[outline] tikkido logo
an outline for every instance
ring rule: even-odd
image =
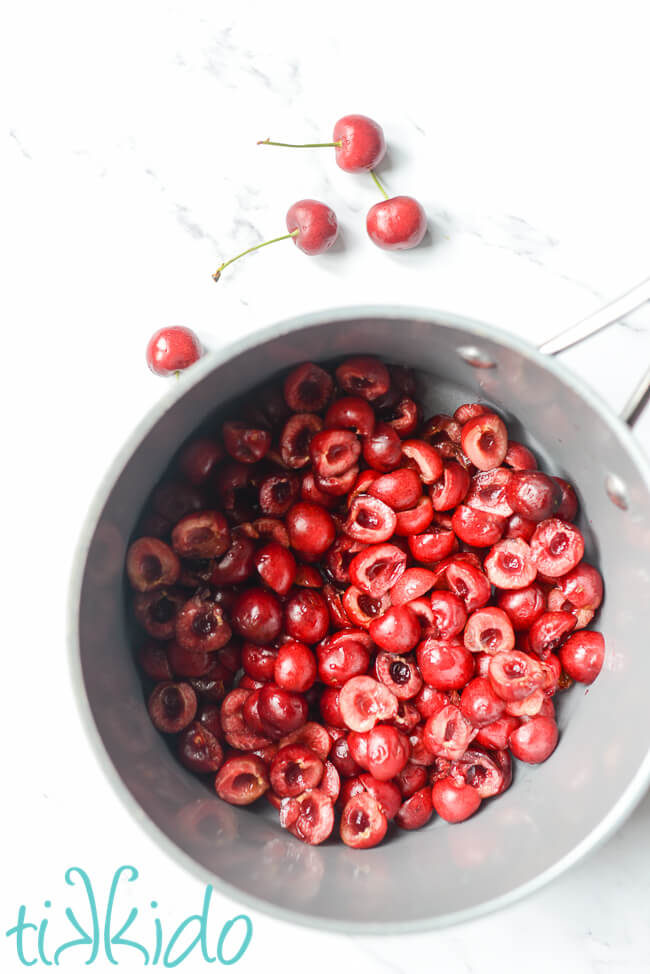
[[[136,882],[140,874],[134,866],[124,865],[115,870],[101,919],[94,890],[88,874],[80,867],[70,867],[65,874],[65,884],[76,889],[81,899],[80,904],[50,913],[52,902],[46,899],[43,906],[48,913],[38,922],[30,922],[25,904],[19,907],[16,923],[6,931],[6,937],[13,938],[18,959],[22,965],[30,967],[39,963],[48,966],[70,963],[90,965],[100,959],[100,954],[115,966],[124,962],[131,970],[139,952],[142,966],[157,965],[167,968],[177,967],[190,956],[197,961],[200,954],[205,962],[230,966],[240,961],[251,943],[253,926],[249,916],[240,914],[223,923],[217,938],[210,915],[213,886],[206,885],[201,912],[186,916],[170,933],[164,931],[161,919],[155,913],[159,903],[150,900],[149,909],[142,910],[128,902],[129,889],[125,884]],[[67,937],[74,931],[74,939],[62,939],[61,932]]]

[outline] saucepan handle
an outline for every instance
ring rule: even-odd
[[[614,323],[641,306],[650,299],[650,277],[587,317],[540,345],[539,350],[544,353],[554,355],[570,347],[606,327]],[[650,364],[621,412],[621,418],[632,426],[640,415],[650,396]]]

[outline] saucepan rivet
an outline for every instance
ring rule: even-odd
[[[628,510],[628,505],[627,488],[621,478],[614,474],[609,473],[605,479],[605,489],[610,500],[618,507],[623,510]]]
[[[489,369],[497,367],[497,363],[484,352],[475,346],[464,346],[457,349],[459,355],[466,363],[475,368]]]

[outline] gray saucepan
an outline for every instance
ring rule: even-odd
[[[368,307],[323,311],[276,324],[202,358],[138,425],[100,487],[85,523],[72,580],[69,637],[73,681],[85,726],[103,768],[131,814],[175,862],[238,901],[292,922],[348,933],[400,933],[444,926],[509,904],[560,874],[617,828],[642,795],[650,778],[650,651],[650,467],[626,423],[557,360],[544,353],[557,351],[633,309],[650,296],[649,282],[541,350],[498,329],[454,315],[420,308]],[[597,623],[608,644],[604,670],[592,687],[574,686],[559,702],[560,744],[550,760],[537,767],[517,765],[513,787],[465,823],[451,827],[437,819],[418,832],[401,832],[376,848],[359,852],[333,840],[320,847],[305,846],[281,829],[271,808],[236,808],[219,801],[206,784],[182,768],[149,720],[133,658],[125,601],[123,564],[126,547],[141,509],[177,449],[213,411],[290,366],[306,360],[333,360],[354,353],[372,354],[416,368],[429,412],[452,412],[460,403],[479,399],[492,404],[504,416],[514,436],[531,446],[549,471],[572,481],[577,487],[588,557],[602,569],[607,595]],[[627,408],[628,417],[638,411],[642,389]]]

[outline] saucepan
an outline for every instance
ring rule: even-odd
[[[397,933],[441,927],[509,904],[560,874],[615,830],[645,791],[650,779],[650,651],[650,466],[626,424],[638,414],[650,380],[648,372],[620,418],[552,354],[622,316],[650,298],[650,280],[541,349],[496,328],[452,314],[422,308],[362,307],[323,311],[283,321],[205,356],[136,428],[100,486],[84,527],[72,580],[69,636],[72,676],[84,723],[99,761],[131,814],[175,862],[241,903],[293,922],[349,933]],[[203,782],[181,768],[149,720],[133,658],[125,600],[123,564],[126,548],[145,500],[179,447],[215,410],[298,362],[334,359],[364,352],[417,369],[424,402],[431,413],[453,411],[460,403],[480,399],[500,411],[515,436],[534,450],[547,470],[577,485],[588,559],[598,565],[606,581],[606,597],[597,623],[608,644],[604,670],[592,687],[576,686],[559,702],[560,745],[550,760],[536,767],[518,765],[513,787],[466,822],[452,827],[434,819],[421,831],[403,832],[374,849],[356,851],[334,841],[315,848],[302,844],[280,828],[270,808],[235,808],[220,801]]]

